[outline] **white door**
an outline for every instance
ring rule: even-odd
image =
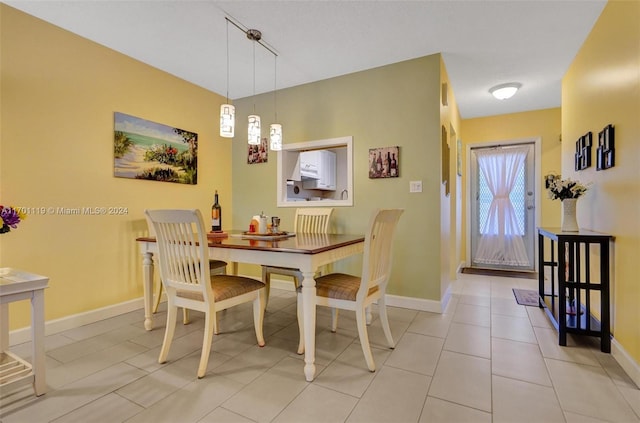
[[[535,148],[534,142],[505,145],[472,148],[470,164],[470,241],[471,267],[495,269],[530,271],[535,270]]]

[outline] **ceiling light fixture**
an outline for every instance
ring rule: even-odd
[[[513,83],[508,83],[497,85],[489,89],[489,91],[496,99],[503,100],[511,98],[518,90],[518,89],[522,87],[521,83],[511,82]]]
[[[226,18],[226,42],[227,76],[227,81],[226,103],[221,105],[220,112],[220,136],[227,138],[234,138],[235,118],[235,107],[229,103],[229,32],[228,28],[229,20]]]
[[[270,149],[273,151],[280,151],[282,148],[282,125],[276,122],[278,121],[277,116],[277,55],[274,55],[274,117],[275,115],[274,122],[270,126]]]

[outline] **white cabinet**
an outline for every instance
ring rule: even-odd
[[[332,191],[336,191],[336,156],[335,152],[327,150],[318,150],[314,151],[300,152],[300,172],[301,172],[303,188],[308,189],[328,190]]]

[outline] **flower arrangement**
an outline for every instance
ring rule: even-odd
[[[562,180],[559,175],[552,179],[548,179],[548,183],[547,187],[549,198],[553,200],[560,199],[561,201],[567,199],[576,199],[583,195],[589,189],[589,184],[586,185],[570,179]]]
[[[12,229],[16,229],[19,223],[26,218],[26,215],[19,210],[13,207],[7,207],[0,205],[0,223],[2,224],[0,227],[0,234],[9,232]]]

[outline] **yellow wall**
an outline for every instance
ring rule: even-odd
[[[591,32],[563,79],[562,88],[562,138],[562,176],[595,184],[578,203],[578,223],[580,227],[614,235],[614,280],[612,286],[613,300],[613,334],[615,339],[636,363],[640,363],[640,280],[638,276],[638,263],[640,259],[640,43],[640,2],[609,1]],[[577,173],[574,169],[575,140],[591,130],[596,145],[598,134],[608,123],[615,126],[615,167],[602,171],[595,171],[595,146],[592,152],[593,166]]]
[[[457,172],[457,161],[458,149],[457,140],[461,138],[461,129],[460,124],[461,120],[452,87],[447,74],[445,63],[441,59],[440,70],[440,82],[441,86],[440,105],[440,115],[441,135],[443,126],[446,131],[448,150],[448,195],[445,185],[441,185],[441,291],[444,295],[449,288],[451,280],[455,280],[461,256],[461,220],[462,216],[461,189],[461,178]]]
[[[225,209],[226,223],[231,224],[231,142],[218,137],[218,112],[224,98],[4,5],[0,4],[1,73],[0,204],[28,207],[125,207],[129,211],[126,215],[87,216],[66,216],[54,213],[40,214],[33,213],[14,231],[0,236],[0,267],[14,267],[51,277],[45,296],[46,319],[51,320],[142,297],[141,262],[134,238],[147,232],[142,210],[159,207],[199,208],[206,213],[210,209],[214,189],[218,190]],[[189,185],[118,178],[113,177],[113,115],[117,111],[195,132],[199,135],[198,185]],[[28,303],[21,302],[10,305],[11,328],[29,326]]]
[[[462,120],[462,129],[463,151],[466,152],[467,147],[476,143],[495,142],[541,137],[541,176],[551,173],[560,173],[562,144],[559,140],[561,131],[561,108],[548,109],[481,118],[468,119]],[[549,200],[542,182],[538,195],[541,201],[540,226],[560,226],[561,211],[560,202]],[[463,211],[462,228],[463,237],[462,246],[462,257],[467,261],[466,248],[468,241],[466,237],[467,186],[463,183],[462,192]],[[463,154],[463,169],[467,168],[467,156]],[[468,175],[463,175],[465,182]]]
[[[396,241],[393,275],[388,290],[390,294],[438,301],[441,297],[440,280],[441,249],[440,242],[441,185],[440,180],[440,55],[433,55],[278,91],[278,118],[283,126],[284,144],[353,135],[354,151],[354,207],[336,207],[334,218],[339,232],[364,233],[373,208],[398,207],[406,209],[399,223]],[[260,212],[281,217],[283,228],[290,227],[295,208],[276,208],[276,172],[277,156],[270,152],[267,164],[247,165],[246,121],[248,113],[253,111],[254,97],[235,101],[237,125],[233,148],[233,190],[242,194],[233,196],[234,221],[249,223],[251,216]],[[368,179],[368,149],[399,145],[399,178]],[[263,137],[274,115],[272,93],[255,97],[255,111],[262,116]],[[423,180],[423,193],[409,193],[409,181]],[[359,272],[357,262],[344,264],[345,271]]]

